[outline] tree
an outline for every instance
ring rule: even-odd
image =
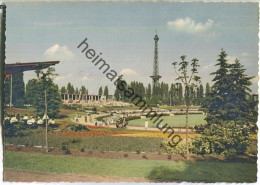
[[[198,91],[198,104],[201,105],[203,101],[204,95],[204,89],[202,84],[201,83],[198,89],[199,93]]]
[[[67,90],[68,92],[66,93],[70,94],[74,94],[75,92],[73,85],[69,82],[67,86]]]
[[[98,95],[102,96],[100,95],[103,95],[102,85],[99,89],[98,94]]]
[[[176,80],[181,82],[185,88],[185,94],[184,92],[186,111],[186,154],[187,160],[189,159],[189,155],[188,136],[188,112],[190,104],[192,101],[193,96],[191,96],[190,91],[194,89],[193,88],[197,87],[200,82],[200,78],[201,77],[197,76],[198,71],[197,69],[199,66],[198,61],[199,60],[195,58],[190,61],[192,62],[187,62],[186,60],[186,56],[184,55],[179,58],[181,58],[181,62],[179,62],[179,67],[178,71],[180,72],[177,72],[176,68],[177,62],[174,62],[172,63],[176,73],[178,76],[176,79]],[[188,69],[189,71],[189,64],[191,68],[189,73]]]
[[[33,105],[35,100],[35,97],[38,93],[38,83],[37,79],[30,79],[27,84],[26,87],[26,91],[25,96],[27,105],[28,104]]]
[[[213,91],[209,94],[208,103],[203,106],[207,108],[208,115],[207,113],[206,121],[210,124],[213,123],[220,123],[224,120],[228,120],[228,113],[230,108],[230,104],[228,104],[229,95],[230,96],[231,96],[230,92],[230,88],[228,87],[229,83],[231,83],[230,75],[228,74],[229,70],[229,65],[226,58],[227,56],[226,52],[222,49],[218,59],[217,60],[217,64],[214,66],[218,66],[220,68],[215,72],[214,72],[210,74],[215,76],[213,80],[214,83],[211,89]]]
[[[46,68],[48,69],[37,69],[36,72],[38,78],[38,82],[39,94],[36,95],[36,100],[34,105],[36,108],[36,112],[39,114],[44,114],[45,124],[46,129],[45,131],[46,151],[46,152],[50,151],[48,149],[48,117],[55,117],[55,115],[57,115],[59,111],[59,107],[61,100],[59,92],[58,86],[53,83],[53,76],[56,76],[55,71],[55,69],[51,67]]]
[[[64,94],[66,93],[66,89],[65,86],[62,86],[61,89],[61,93]]]
[[[80,90],[81,92],[81,94],[88,94],[87,90],[85,86],[82,86]]]
[[[210,83],[206,83],[206,91],[205,95],[206,97],[210,95],[209,94],[211,93],[211,88],[209,84]]]
[[[151,98],[151,92],[152,94],[151,90],[152,92],[151,88],[151,84],[149,82],[146,93],[147,99],[148,100],[152,99]]]
[[[75,94],[79,94],[79,88],[76,87]]]
[[[104,93],[104,94],[106,97],[106,99],[108,99],[109,93],[109,91],[107,86],[105,86]]]
[[[184,100],[183,95],[183,88],[181,83],[177,83],[175,84],[176,92],[176,97],[177,103],[176,101],[177,105],[183,105],[183,98]]]
[[[51,67],[47,68],[49,69],[43,70],[37,70],[36,72],[38,77],[37,82],[36,84],[34,78],[33,83],[33,87],[35,87],[35,92],[37,92],[33,95],[31,100],[33,107],[35,107],[37,115],[42,117],[45,113],[45,90],[46,92],[46,97],[48,109],[47,111],[47,115],[51,118],[55,118],[57,115],[59,111],[59,107],[61,102],[58,86],[54,84],[52,77],[55,76],[55,69]],[[26,85],[29,86],[29,84]]]
[[[9,103],[10,103],[10,90],[11,80],[12,82],[12,101],[11,99],[12,104],[16,107],[23,107],[25,103],[25,87],[23,75],[23,72],[19,72],[14,74],[13,73],[12,77],[9,77],[6,79],[5,84],[6,85],[5,88],[6,89],[5,96],[6,104]],[[12,78],[12,81],[11,79]]]
[[[254,106],[251,106],[250,91],[251,93],[250,85],[253,85],[252,84],[250,80],[254,77],[248,77],[245,73],[246,69],[244,69],[244,66],[240,63],[238,59],[236,59],[234,63],[230,65],[229,75],[229,79],[230,81],[228,85],[230,95],[228,98],[229,105],[230,109],[228,115],[229,119],[235,121],[239,124],[243,124],[247,123],[252,122],[256,123],[256,118],[254,118],[253,114],[254,110]]]
[[[250,80],[253,78],[244,74],[245,70],[244,68],[236,58],[234,64],[228,64],[226,59],[227,55],[225,51],[222,50],[216,64],[219,67],[216,72],[212,73],[214,76],[212,90],[209,94],[204,103],[204,106],[208,112],[206,119],[208,123],[205,128],[200,138],[195,139],[193,144],[197,150],[196,152],[203,154],[207,153],[224,155],[227,157],[235,157],[233,156],[244,154],[249,144],[249,130],[256,125],[256,115],[254,111],[254,105],[253,105],[249,94],[251,91],[249,87],[251,84]]]
[[[116,87],[114,95],[116,100],[119,101],[120,99],[120,95],[121,91]]]

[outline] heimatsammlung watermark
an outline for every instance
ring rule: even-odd
[[[153,124],[156,124],[157,128],[161,130],[165,135],[168,131],[169,132],[168,139],[169,139],[168,143],[171,147],[175,147],[176,146],[181,142],[182,138],[178,135],[174,134],[174,129],[167,124],[167,123],[160,127],[163,121],[163,119],[159,119],[163,116],[162,112],[159,116],[157,112],[152,109],[140,95],[136,94],[132,88],[128,87],[126,81],[122,79],[123,75],[118,75],[118,74],[115,70],[111,69],[109,64],[102,58],[102,53],[98,53],[93,49],[89,48],[89,44],[87,42],[87,38],[86,38],[76,47],[78,48],[82,48],[81,53],[85,53],[85,57],[90,60],[91,60],[91,63],[98,67],[99,70],[103,71],[103,73],[106,77],[109,80],[116,85],[116,89],[117,88],[124,93],[124,96],[130,99],[132,103],[139,107],[139,109],[143,111],[141,112],[143,113],[147,112],[146,117],[151,117],[150,120],[153,121]]]

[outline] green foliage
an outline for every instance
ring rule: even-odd
[[[58,86],[53,83],[51,83],[46,91],[47,91],[47,97],[48,113],[47,113],[50,118],[53,118],[58,115],[60,103],[61,101],[58,89]],[[36,96],[33,102],[33,106],[35,107],[37,115],[42,116],[44,115],[45,109],[45,105],[44,90],[41,82],[40,81],[37,87],[38,94],[34,95]]]
[[[74,94],[75,92],[73,85],[69,82],[67,85],[67,93],[70,94]]]
[[[181,83],[171,84],[170,85],[166,83],[162,82],[155,86],[155,84],[152,88],[150,83],[146,88],[143,83],[135,81],[132,81],[128,86],[124,88],[127,89],[132,89],[135,95],[139,95],[140,96],[145,100],[147,104],[157,106],[158,104],[161,105],[183,105],[184,103],[183,91],[183,87]],[[191,88],[189,95],[191,97],[190,102],[191,105],[201,105],[204,96],[203,93],[203,87],[202,85],[198,87],[200,88]],[[131,101],[133,97],[129,98],[126,97],[123,91],[122,91],[118,88],[116,88],[114,95],[116,100],[119,101],[131,102]],[[118,84],[122,83],[119,79]],[[198,76],[195,76],[196,80]]]
[[[186,154],[186,147],[185,143],[182,142],[177,145],[178,146],[173,147],[168,144],[169,140],[170,139],[164,139],[162,142],[162,146],[166,151],[167,153],[172,154],[179,154],[183,156]],[[189,141],[189,147],[191,151],[192,145]]]
[[[62,94],[66,93],[66,87],[64,86],[61,87],[61,92]]]
[[[70,154],[71,152],[70,153],[68,142],[62,142],[61,145],[61,150],[66,152],[64,153],[66,154]]]
[[[14,107],[23,107],[25,103],[25,89],[24,78],[23,72],[19,72],[12,75],[12,103]],[[11,77],[7,77],[5,81],[5,103],[8,104],[10,103],[10,91]]]
[[[194,145],[193,152],[204,155],[205,154],[214,154],[226,156],[227,158],[234,157],[238,155],[244,155],[250,143],[249,142],[249,127],[246,125],[243,126],[239,124],[237,124],[233,121],[229,121],[231,122],[223,122],[220,124],[214,124],[208,125],[208,126],[203,132],[201,137],[198,137],[193,140],[192,144]]]
[[[108,100],[109,92],[109,91],[107,86],[105,86],[104,93],[104,97],[105,95]]]
[[[103,95],[102,85],[99,89],[98,94],[98,95],[102,96],[100,95]]]
[[[18,152],[4,152],[4,168],[35,171],[62,173],[87,174],[105,176],[131,177],[142,178],[147,178],[153,181],[170,181],[209,182],[256,182],[257,178],[257,164],[234,163],[212,162],[173,162],[165,161],[143,160],[113,159],[90,158],[74,156],[52,155],[30,153]],[[64,166],[68,166],[68,168],[64,168]]]
[[[208,96],[209,96],[209,95],[211,92],[211,88],[209,84],[210,83],[206,83],[206,90],[205,95]]]
[[[55,69],[50,67],[45,71],[41,70],[37,70],[36,72],[38,77],[38,79],[33,79],[28,81],[26,88],[26,101],[31,104],[33,105],[33,106],[36,110],[37,115],[42,117],[44,115],[45,109],[45,92],[46,90],[48,111],[47,113],[50,118],[54,118],[58,113],[61,100],[59,92],[58,86],[54,84],[52,77],[56,75],[55,73],[54,75]]]
[[[52,155],[18,152],[4,152],[4,160],[3,164],[5,169],[11,169],[46,172],[61,173],[86,174],[102,176],[133,177],[138,178],[147,178],[153,181],[172,181],[179,182],[181,181],[196,182],[256,182],[257,178],[257,164],[235,163],[211,162],[176,162],[149,160],[110,159],[92,158],[74,156],[56,155]]]
[[[89,129],[85,126],[80,124],[76,125],[75,124],[71,125],[71,131],[79,132],[82,131],[89,131]]]
[[[35,96],[37,95],[39,90],[38,85],[39,85],[37,79],[30,79],[27,84],[26,87],[26,94],[25,92],[26,102],[28,104],[33,105],[35,100]]]
[[[22,123],[14,123],[10,124],[9,122],[5,121],[4,124],[4,135],[7,137],[13,137],[22,136],[26,136],[30,134],[30,130],[28,130],[28,126],[26,124]]]
[[[85,86],[82,86],[80,90],[81,92],[81,94],[88,94],[88,91]]]
[[[6,138],[11,137],[17,137],[19,139],[21,138],[19,137],[30,136],[33,134],[37,134],[43,132],[43,127],[39,127],[38,125],[28,125],[23,122],[15,122],[11,124],[9,121],[10,120],[5,120],[4,123],[4,135]],[[25,141],[24,146],[26,143]],[[51,128],[48,129],[51,130]]]
[[[83,147],[85,150],[110,151],[114,151],[135,152],[139,151],[142,152],[157,152],[160,147],[161,142],[161,138],[148,138],[117,136],[104,136],[90,137],[68,136],[62,136],[48,135],[48,141],[49,147],[60,148],[62,142],[68,142],[70,149],[76,150],[80,151]],[[45,146],[45,139],[44,135],[37,134],[34,136],[30,135],[22,137],[6,137],[4,142],[17,145],[23,145],[29,140],[32,146]],[[73,139],[78,141],[80,138],[80,142],[76,142],[72,143]],[[162,151],[165,152],[165,151],[162,147]]]
[[[206,118],[208,123],[219,123],[223,121],[230,121],[234,120],[237,123],[244,124],[250,122],[256,122],[256,114],[254,110],[254,106],[251,105],[250,100],[250,93],[251,91],[249,87],[251,84],[250,80],[253,78],[244,74],[245,70],[243,65],[240,64],[239,60],[236,59],[234,64],[227,64],[227,53],[223,50],[222,50],[217,61],[219,62],[215,65],[219,67],[217,71],[213,73],[214,77],[213,82],[214,82],[210,94],[207,89],[205,93],[209,93],[209,95],[206,99],[204,103],[204,107],[207,108],[208,114]]]

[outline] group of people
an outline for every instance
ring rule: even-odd
[[[110,121],[109,118],[106,118],[105,121],[99,121],[95,120],[95,126],[109,126],[111,122],[113,125],[113,121],[112,117]]]
[[[10,115],[5,117],[4,119],[5,123],[11,123],[9,124],[18,123],[23,123],[28,125],[32,125],[36,124],[41,125],[45,123],[46,116],[43,116],[43,118],[38,117],[34,118],[34,116],[29,116],[26,114],[23,116],[22,116],[19,114],[15,115]],[[48,115],[47,117],[48,123],[51,124],[55,124],[55,120],[53,119],[49,119]]]

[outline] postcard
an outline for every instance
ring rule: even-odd
[[[3,182],[96,182],[100,183],[117,182],[153,183],[160,182],[218,183],[255,183],[257,179],[257,155],[258,80],[259,6],[257,2],[221,2],[127,1],[24,1],[2,2],[0,6],[1,25],[0,40],[1,46],[0,69],[1,91],[1,123],[3,151]]]

